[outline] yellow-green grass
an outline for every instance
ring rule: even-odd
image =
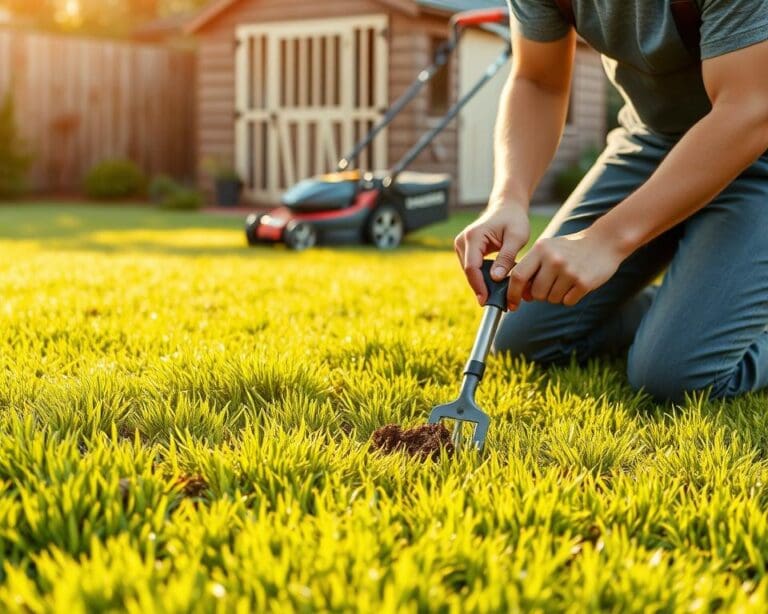
[[[394,254],[350,247],[295,254],[279,248],[246,249],[237,217],[167,214],[131,207],[24,206],[0,209],[0,611],[63,612],[118,610],[137,612],[359,611],[363,612],[566,611],[765,611],[768,606],[768,488],[766,396],[756,394],[728,405],[692,399],[682,407],[658,406],[627,388],[621,363],[545,370],[518,360],[492,358],[478,400],[494,416],[487,453],[420,465],[401,455],[383,457],[369,453],[367,441],[374,428],[389,423],[422,424],[431,406],[452,399],[480,314],[450,248],[452,235],[468,216],[421,234]]]

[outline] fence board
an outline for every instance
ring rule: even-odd
[[[195,173],[195,58],[193,53],[153,46],[84,39],[0,29],[0,98],[10,91],[14,97],[19,128],[36,156],[30,179],[33,188],[42,191],[70,191],[79,189],[89,168],[95,163],[108,158],[128,158],[136,162],[150,175],[166,173],[179,178],[193,178]]]

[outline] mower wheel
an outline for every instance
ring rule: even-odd
[[[259,242],[257,232],[262,220],[263,214],[250,214],[246,219],[245,228],[245,232],[247,240],[249,246],[254,246]]]
[[[369,219],[366,226],[366,237],[376,248],[384,250],[389,249],[393,249],[399,246],[404,236],[404,224],[402,216],[399,210],[395,206],[385,204],[378,207],[374,210]]]
[[[295,251],[303,251],[311,248],[315,246],[317,242],[317,232],[314,226],[308,222],[292,221],[285,228],[283,239],[286,245],[291,249]]]

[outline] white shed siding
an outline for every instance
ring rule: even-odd
[[[489,82],[464,109],[460,117],[459,142],[459,200],[461,204],[479,204],[485,202],[492,187],[493,179],[493,132],[501,94],[509,72],[508,65]],[[468,92],[490,65],[504,51],[505,43],[497,36],[486,32],[473,30],[464,35],[460,52],[460,86],[462,95]]]

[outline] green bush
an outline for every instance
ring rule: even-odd
[[[201,193],[193,189],[187,187],[167,175],[158,175],[151,181],[148,192],[151,201],[163,209],[172,210],[198,210],[202,207],[204,200]]]
[[[138,196],[143,192],[146,182],[146,178],[138,166],[133,161],[117,159],[119,160],[109,160],[99,163],[92,168],[85,179],[85,191],[90,198],[99,199],[112,199],[129,198]]]
[[[6,94],[0,106],[0,198],[8,198],[16,196],[24,190],[26,182],[26,176],[32,161],[32,157],[17,130],[14,103],[10,94]]]
[[[160,201],[159,206],[164,209],[171,210],[199,210],[203,205],[204,200],[201,194],[195,190],[178,186],[175,190],[169,193]]]
[[[559,172],[555,178],[555,186],[554,184],[555,196],[561,201],[565,201],[576,188],[583,178],[595,163],[601,152],[596,147],[592,146],[584,150],[577,161]]]
[[[180,184],[168,175],[161,174],[155,177],[150,184],[148,191],[148,196],[153,203],[159,204],[175,192],[182,188]]]

